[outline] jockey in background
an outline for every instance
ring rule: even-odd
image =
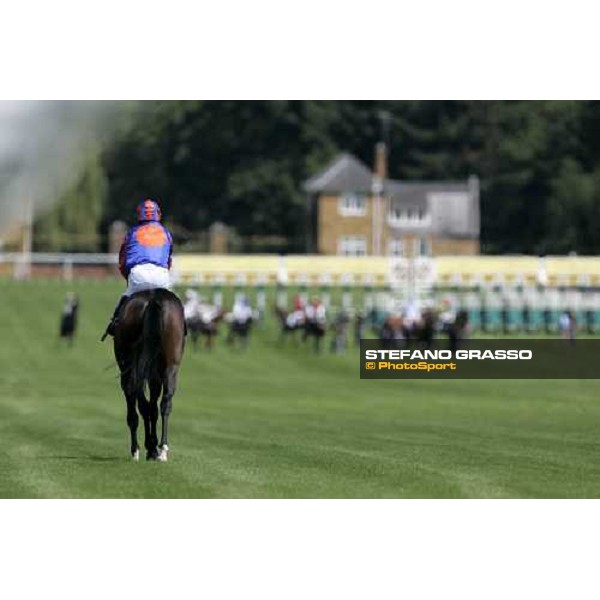
[[[445,298],[441,300],[441,305],[439,309],[439,318],[440,324],[442,331],[446,332],[449,328],[455,321],[456,317],[456,311],[452,305],[450,298]]]
[[[206,324],[212,323],[221,313],[220,307],[210,303],[207,299],[200,295],[199,300],[198,309],[198,313],[202,322]]]
[[[198,292],[189,288],[185,293],[184,312],[184,316],[186,321],[187,321],[199,315],[200,309],[200,298]]]
[[[253,312],[248,299],[246,296],[242,296],[241,298],[237,299],[233,307],[232,316],[234,322],[241,324],[246,324],[248,321],[253,319]]]
[[[315,296],[312,300],[311,304],[308,305],[305,310],[306,320],[312,323],[324,324],[326,321],[326,310],[324,305],[320,299]]]
[[[286,319],[287,326],[292,328],[297,327],[303,324],[305,319],[305,309],[304,302],[302,298],[299,294],[296,294],[293,299],[293,310],[288,315]]]
[[[146,199],[137,205],[137,224],[130,229],[125,237],[119,253],[119,270],[128,283],[127,289],[120,299],[105,333],[102,337],[102,341],[109,335],[114,335],[116,325],[119,313],[129,296],[144,290],[160,288],[170,289],[169,271],[171,267],[173,243],[171,234],[161,222],[162,214],[158,203],[150,199]]]
[[[77,319],[79,304],[77,296],[72,292],[68,292],[64,304],[61,318],[60,333],[60,337],[68,338],[71,342],[72,340],[77,328]]]
[[[409,299],[404,305],[402,313],[404,321],[405,326],[409,327],[409,328],[414,326],[420,321],[421,315],[419,308],[417,304],[414,299]]]

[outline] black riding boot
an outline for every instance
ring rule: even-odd
[[[118,320],[119,314],[122,308],[127,300],[127,296],[122,296],[119,301],[116,307],[109,323],[100,341],[104,341],[108,335],[114,336],[116,327]]]

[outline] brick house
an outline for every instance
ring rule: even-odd
[[[464,181],[422,182],[395,181],[387,178],[386,151],[383,143],[376,146],[375,173],[351,154],[341,154],[323,170],[305,181],[304,189],[307,194],[308,238],[308,252],[331,255],[359,255],[401,256],[478,255],[480,246],[479,180],[475,175]]]

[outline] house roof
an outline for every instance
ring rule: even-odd
[[[341,154],[324,169],[304,182],[304,190],[310,193],[335,192],[345,192],[349,191],[358,192],[368,192],[371,190],[373,175],[370,169],[354,156],[347,153]]]
[[[367,166],[350,153],[343,153],[339,155],[322,170],[305,181],[303,185],[304,190],[310,193],[335,192],[371,192],[374,174]],[[445,181],[431,182],[417,181],[407,182],[388,179],[384,182],[387,194],[394,198],[410,200],[416,200],[428,193],[439,191],[468,191],[468,182]]]
[[[432,183],[420,182],[405,183],[401,182],[390,182],[386,189],[388,195],[391,199],[405,207],[416,207],[425,209],[433,216],[429,231],[448,237],[461,237],[478,238],[480,226],[479,219],[479,195],[469,182],[464,182],[436,182]]]
[[[427,207],[433,216],[431,230],[449,236],[460,236],[477,237],[479,233],[479,194],[477,184],[473,181],[438,181],[434,182],[416,181],[407,182],[388,179],[384,184],[385,195],[407,207]],[[339,193],[348,192],[371,193],[374,173],[352,154],[345,153],[340,155],[323,170],[304,182],[304,190],[309,193]]]
[[[468,182],[446,181],[427,182],[419,181],[404,182],[392,180],[387,180],[385,186],[385,190],[390,197],[409,201],[415,201],[425,197],[428,193],[443,192],[467,192],[469,189]]]

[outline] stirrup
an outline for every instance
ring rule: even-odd
[[[116,322],[113,320],[111,320],[100,340],[102,342],[104,342],[108,335],[114,337],[115,332],[115,328]]]

